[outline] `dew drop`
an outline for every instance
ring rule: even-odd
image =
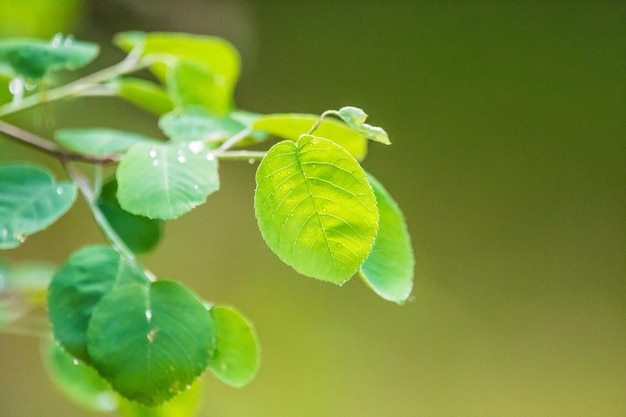
[[[253,158],[249,158],[248,161],[248,163],[252,165],[253,163],[254,165],[255,161]]]
[[[79,363],[78,359],[73,359],[73,364],[75,365],[79,365]]]
[[[182,155],[178,155],[177,159],[180,164],[181,162],[181,164],[186,162],[186,160],[184,156]]]
[[[51,45],[53,48],[57,48],[61,46],[63,42],[63,37],[62,33],[59,33],[55,34],[51,41]]]
[[[3,229],[1,233],[0,234],[3,237],[1,238],[6,238],[8,235],[8,231],[7,229]]]
[[[13,103],[17,105],[20,103],[23,98],[24,94],[25,87],[25,83],[23,79],[18,77],[11,80],[9,84],[9,90],[13,96]]]
[[[153,149],[149,152],[149,156],[152,158],[156,158],[158,154],[156,150],[154,149]]]
[[[56,191],[57,195],[62,195],[63,193],[63,188],[59,186],[60,187],[57,187]]]
[[[322,212],[325,213],[327,212],[327,208],[326,207],[322,207]]]
[[[149,320],[151,320],[152,316],[152,314],[151,310],[146,310],[145,313],[146,318]]]
[[[202,151],[204,147],[204,145],[202,141],[192,141],[194,142],[190,142],[188,146],[189,150],[193,153],[196,154]]]
[[[18,233],[16,234],[15,234],[14,238],[18,241],[22,243],[25,242],[26,238],[26,236],[24,234]]]
[[[210,153],[207,153],[206,159],[209,161],[213,161],[215,159],[215,155],[213,153],[209,152]]]
[[[156,167],[159,165],[159,161],[155,160],[152,162],[152,164],[155,168]]]
[[[193,188],[195,189],[193,190],[199,190],[199,185],[198,184],[194,184]]]
[[[188,385],[190,384],[186,385],[186,389],[189,390],[192,388],[192,385]]]
[[[64,47],[71,47],[73,43],[74,39],[73,34],[72,36],[71,34],[67,36],[64,41],[63,44]]]

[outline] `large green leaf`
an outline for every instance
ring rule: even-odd
[[[216,339],[216,347],[215,354],[210,364],[210,368],[214,375],[228,385],[239,388],[247,384],[255,377],[258,370],[260,356],[259,347],[256,335],[250,323],[237,311],[231,307],[221,306],[212,306],[210,312],[213,322]]]
[[[367,178],[373,189],[377,200],[380,217],[379,231],[372,250],[360,269],[360,274],[368,285],[379,295],[383,298],[401,304],[405,302],[410,295],[413,284],[414,266],[415,262],[409,234],[405,222],[403,214],[397,204],[378,180],[368,173]]]
[[[108,383],[99,376],[96,370],[68,354],[60,345],[51,341],[46,341],[42,348],[43,359],[51,379],[60,391],[73,402],[89,410],[101,412],[109,412],[117,409],[117,396]]]
[[[9,39],[0,41],[0,70],[4,67],[9,69],[14,75],[35,80],[41,79],[49,71],[63,68],[73,70],[81,67],[92,61],[98,55],[99,45],[75,40],[70,37],[64,39],[58,35],[50,42],[33,39]]]
[[[317,121],[319,116],[308,114],[301,114],[294,113],[290,114],[274,114],[261,117],[254,121],[253,128],[257,130],[264,131],[275,136],[285,139],[296,141],[302,134],[306,134]],[[315,131],[315,135],[332,140],[344,148],[358,160],[364,159],[367,153],[367,138],[340,121],[329,119],[324,119]]]
[[[85,362],[90,362],[86,344],[86,332],[93,310],[103,297],[115,288],[130,284],[140,284],[147,285],[148,281],[139,266],[132,261],[123,257],[111,247],[105,246],[89,246],[74,252],[54,276],[49,286],[48,295],[48,305],[49,319],[53,329],[55,337],[68,352]]]
[[[339,284],[345,282],[356,272],[371,250],[377,231],[379,217],[374,194],[359,163],[344,149],[328,139],[304,135],[297,142],[283,141],[273,146],[259,165],[256,175],[255,211],[260,230],[269,247],[286,263],[304,275]]]
[[[147,110],[160,115],[174,110],[174,104],[165,90],[160,86],[147,80],[131,77],[125,77],[114,80],[111,84],[115,92],[120,96],[134,104]]]
[[[100,157],[118,153],[123,153],[137,143],[160,143],[156,140],[136,133],[103,128],[90,128],[88,129],[60,129],[54,132],[55,140],[65,148],[70,150]]]
[[[153,407],[148,407],[121,397],[118,412],[123,417],[190,417],[196,414],[197,409],[201,399],[201,395],[202,379],[199,379],[188,388],[184,390],[177,396],[163,404]]]
[[[170,281],[157,281],[148,286],[130,285],[115,289],[102,299],[93,312],[88,331],[88,349],[93,364],[102,376],[109,381],[114,389],[127,398],[149,406],[159,405],[186,389],[207,367],[215,345],[211,319],[201,301],[190,291],[178,283]]]
[[[15,164],[0,166],[0,249],[8,249],[17,247],[24,241],[27,236],[46,228],[67,212],[74,202],[76,195],[76,187],[70,182],[57,182],[47,170],[33,165]]]
[[[143,55],[158,54],[165,54],[178,60],[182,59],[196,62],[217,76],[223,77],[224,85],[229,86],[234,86],[239,75],[240,61],[237,51],[230,43],[220,38],[215,37],[180,33],[155,32],[151,33],[135,32],[126,32],[116,35],[115,40],[116,44],[128,52],[136,47],[141,47]],[[164,84],[167,76],[167,65],[163,63],[157,63],[150,68]]]
[[[163,221],[159,219],[151,219],[129,213],[121,208],[117,200],[117,182],[113,179],[105,184],[98,198],[97,204],[109,223],[131,251],[135,253],[145,253],[150,251],[155,248],[161,237],[163,228]]]
[[[207,150],[203,142],[196,141],[188,143],[171,143],[158,145],[140,144],[133,146],[122,159],[117,169],[118,190],[117,197],[122,208],[128,212],[150,218],[171,219],[178,217],[205,202],[207,196],[219,189],[219,179],[217,161],[213,154]]]

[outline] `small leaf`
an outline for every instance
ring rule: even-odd
[[[174,104],[165,90],[158,85],[149,81],[132,77],[125,77],[114,80],[111,84],[118,95],[136,105],[149,111],[160,115],[174,110]]]
[[[383,128],[372,126],[364,122],[368,116],[362,109],[350,106],[346,106],[341,108],[338,112],[338,114],[343,121],[351,128],[358,132],[366,138],[388,145],[390,144],[389,138],[387,133]]]
[[[209,115],[204,109],[197,107],[192,107],[181,111],[176,111],[162,116],[159,120],[159,126],[163,131],[171,140],[180,142],[209,141],[222,142],[245,128],[245,126],[229,117],[217,117]]]
[[[130,260],[121,257],[119,253],[109,246],[89,246],[74,252],[54,276],[50,284],[48,294],[48,307],[49,317],[55,337],[67,351],[82,361],[89,363],[90,359],[87,352],[86,341],[87,328],[93,310],[103,297],[115,288],[130,284],[142,284],[147,285],[147,279],[139,267]]]
[[[89,410],[99,412],[109,412],[117,409],[117,395],[110,387],[108,383],[100,377],[95,369],[74,358],[55,342],[48,339],[42,348],[43,360],[52,381],[65,396],[78,405]]]
[[[43,230],[52,224],[66,212],[67,212],[74,202],[76,195],[76,188],[72,182],[57,182],[48,171],[36,166],[21,164],[0,166],[0,249],[8,249],[17,247],[31,234]]]
[[[101,157],[124,152],[137,143],[159,143],[159,141],[139,134],[117,130],[101,128],[91,128],[89,129],[60,129],[55,132],[55,140],[62,145],[66,149],[78,152]]]
[[[148,406],[156,406],[172,398],[191,384],[207,367],[215,344],[211,320],[202,302],[190,291],[178,283],[170,281],[157,281],[148,286],[130,285],[117,288],[102,299],[94,310],[88,329],[88,349],[92,362],[101,375],[124,397]]]
[[[161,237],[163,228],[163,221],[159,219],[149,219],[146,217],[134,215],[123,210],[119,205],[117,198],[117,182],[113,179],[105,184],[98,198],[97,204],[111,226],[132,252],[139,254],[148,252],[154,249],[158,243]]]
[[[372,250],[360,269],[360,274],[365,281],[378,295],[387,300],[402,304],[409,298],[413,284],[413,278],[415,261],[409,235],[402,212],[396,203],[379,181],[374,178],[371,174],[367,174],[367,178],[373,189],[377,199],[380,216],[379,230]]]
[[[253,129],[264,131],[275,136],[294,141],[297,141],[302,134],[306,134],[317,121],[319,117],[315,115],[292,113],[294,114],[276,114],[264,116],[253,122]],[[367,153],[367,140],[360,134],[339,121],[331,119],[324,119],[315,132],[315,135],[321,137],[329,139],[336,143],[345,149],[358,160],[364,159]]]
[[[219,180],[217,160],[212,153],[208,151],[202,142],[195,141],[188,143],[173,143],[153,145],[147,144],[138,144],[131,148],[122,159],[117,170],[118,191],[117,196],[121,207],[128,212],[150,218],[169,219],[176,218],[205,202],[208,195],[218,190]]]
[[[98,55],[99,45],[75,40],[70,37],[64,38],[58,34],[51,42],[32,39],[9,39],[0,41],[0,68],[3,64],[10,68],[15,75],[33,80],[38,80],[44,77],[48,71],[63,69],[73,70],[81,67],[92,61]]]
[[[342,284],[356,272],[371,250],[378,228],[378,212],[373,192],[360,165],[348,152],[330,140],[304,135],[297,142],[283,141],[273,146],[259,165],[256,175],[255,211],[260,230],[269,247],[286,263],[304,275],[338,284]]]
[[[201,385],[202,380],[198,379],[188,388],[184,390],[177,396],[165,403],[155,407],[147,407],[140,404],[121,397],[118,411],[122,417],[190,417],[195,415],[201,399]]]
[[[259,348],[256,335],[250,323],[238,312],[232,308],[224,306],[213,306],[209,311],[213,321],[216,343],[215,354],[210,364],[210,368],[215,376],[228,385],[239,388],[249,383],[256,375],[259,365]]]

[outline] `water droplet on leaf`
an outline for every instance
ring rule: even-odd
[[[215,155],[213,153],[209,152],[206,157],[207,160],[212,161],[215,159]]]
[[[53,48],[57,48],[61,46],[63,42],[63,37],[62,33],[58,33],[54,35],[51,41],[51,45]]]
[[[149,152],[149,156],[152,158],[156,158],[157,156],[157,151],[154,149],[153,149]]]
[[[79,365],[79,363],[78,359],[73,359],[73,364],[75,365]]]
[[[57,187],[56,191],[57,195],[59,195],[63,194],[63,188],[59,186],[60,187]]]
[[[152,164],[155,168],[156,167],[159,165],[159,161],[156,160],[152,162]]]
[[[183,163],[185,163],[186,159],[183,155],[179,155],[177,158],[178,162],[182,164]]]
[[[194,142],[190,142],[188,146],[189,150],[193,153],[196,154],[202,151],[204,147],[204,145],[202,141],[192,141]]]

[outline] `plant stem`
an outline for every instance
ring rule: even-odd
[[[319,127],[324,118],[332,115],[339,116],[339,112],[335,110],[328,110],[324,112],[323,112],[311,128],[307,133],[307,135],[312,135],[317,128]]]
[[[119,161],[121,155],[109,155],[101,157],[63,150],[52,142],[15,126],[0,120],[0,132],[17,141],[30,147],[50,155],[62,161],[77,161],[93,163],[106,164]]]
[[[241,150],[243,151],[227,151],[216,154],[216,157],[220,159],[233,160],[245,160],[243,161],[259,160],[263,158],[268,153],[264,151],[247,151]]]

